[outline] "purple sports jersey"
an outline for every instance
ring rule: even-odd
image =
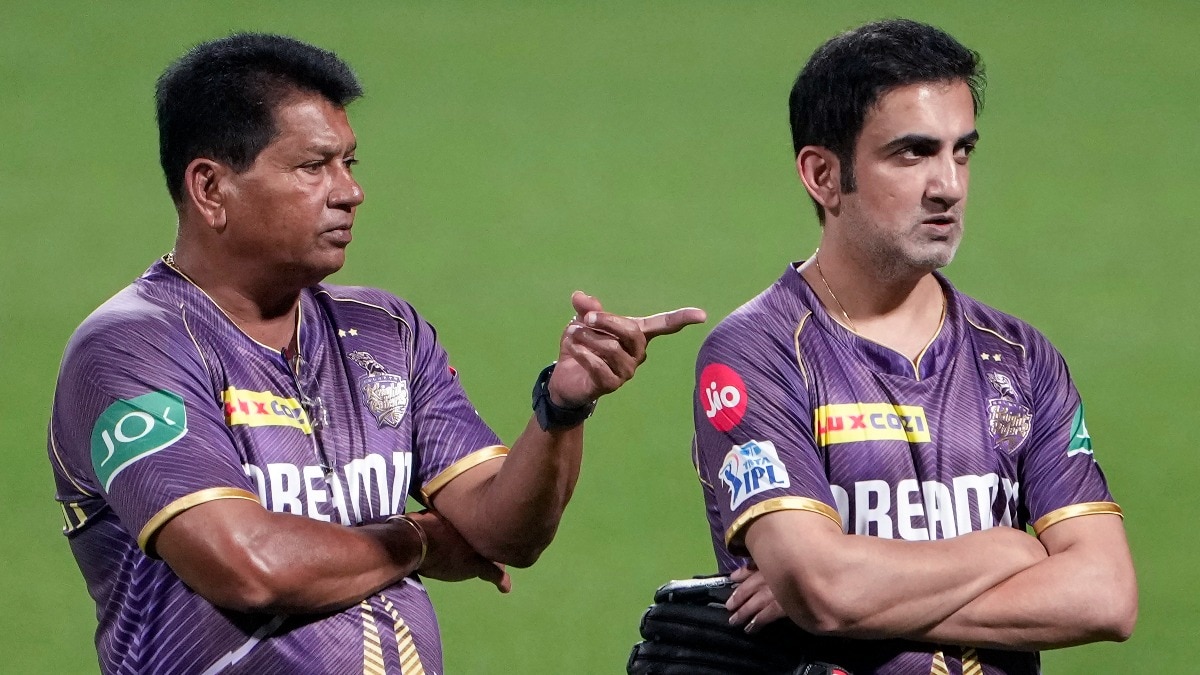
[[[942,275],[936,275],[947,297],[944,323],[916,362],[847,330],[830,317],[794,265],[776,283],[721,322],[704,343],[697,360],[694,459],[703,488],[719,569],[727,573],[746,563],[745,532],[754,519],[772,511],[798,509],[827,516],[846,533],[918,541],[947,538],[997,526],[1034,529],[1038,533],[1061,520],[1090,513],[1121,513],[1093,456],[1080,398],[1060,354],[1033,327],[957,292]],[[1037,674],[1038,654],[955,647],[895,640],[878,641],[814,638],[814,657],[843,666],[855,674],[908,675],[963,672],[978,663],[987,675]]]
[[[286,617],[240,613],[215,607],[187,587],[155,553],[154,536],[170,518],[195,505],[215,499],[253,499],[269,509],[349,526],[381,522],[403,512],[409,495],[424,501],[461,472],[507,452],[470,404],[431,327],[406,303],[380,290],[320,285],[303,291],[300,302],[298,374],[277,350],[250,339],[195,285],[161,261],[89,316],[68,343],[57,385],[49,438],[49,451],[70,544],[97,607],[97,651],[105,673],[441,673],[442,657],[438,626],[426,591],[414,575],[338,613]]]

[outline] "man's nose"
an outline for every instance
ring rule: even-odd
[[[366,198],[361,186],[352,175],[348,166],[343,166],[335,180],[335,184],[330,193],[330,206],[336,208],[354,208],[361,204]]]
[[[931,176],[926,191],[926,197],[948,208],[965,198],[968,178],[968,168],[954,157],[948,157],[937,161],[935,172]]]

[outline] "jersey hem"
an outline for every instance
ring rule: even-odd
[[[1047,529],[1057,523],[1076,517],[1095,514],[1113,514],[1124,518],[1123,512],[1119,505],[1113,502],[1088,502],[1070,505],[1051,511],[1034,522],[1033,527],[1035,534],[1039,536]]]
[[[206,489],[180,497],[161,509],[150,518],[140,532],[138,538],[138,545],[148,557],[159,559],[150,543],[160,529],[173,518],[187,510],[200,504],[221,499],[244,499],[260,503],[258,498],[255,494],[240,488],[224,487],[215,487]]]
[[[494,445],[479,449],[459,459],[425,484],[420,491],[426,506],[430,506],[432,497],[458,476],[470,469],[487,461],[505,457],[510,449],[501,445]]]
[[[744,550],[744,531],[753,521],[770,512],[786,510],[797,510],[813,512],[827,517],[841,528],[842,526],[839,514],[834,508],[818,500],[804,497],[792,496],[786,496],[769,499],[754,505],[739,516],[727,530],[725,536],[725,542],[730,551],[739,550]]]

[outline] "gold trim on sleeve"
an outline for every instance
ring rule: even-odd
[[[1054,510],[1038,519],[1032,526],[1036,535],[1040,536],[1044,531],[1053,525],[1065,520],[1081,516],[1096,514],[1112,514],[1124,517],[1123,512],[1118,504],[1111,502],[1090,502],[1070,505]]]
[[[149,542],[165,524],[173,518],[183,512],[200,504],[221,499],[244,499],[259,503],[259,499],[255,494],[239,488],[225,487],[215,487],[206,489],[178,498],[160,510],[148,520],[138,536],[138,545],[150,558],[158,558]]]
[[[805,497],[791,496],[785,496],[766,500],[755,505],[741,514],[727,530],[725,537],[726,545],[732,549],[744,547],[744,537],[743,530],[748,527],[751,522],[768,513],[783,510],[799,510],[817,513],[830,519],[841,528],[841,521],[837,510],[821,501]]]
[[[430,506],[432,497],[443,488],[452,480],[468,470],[484,462],[505,457],[510,449],[501,445],[493,445],[477,450],[459,459],[429,481],[422,487],[421,492],[426,506]]]

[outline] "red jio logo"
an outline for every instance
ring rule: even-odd
[[[712,425],[719,431],[727,432],[740,423],[745,413],[748,399],[744,383],[740,376],[731,368],[723,364],[713,363],[705,367],[700,376],[698,394],[707,417]]]

